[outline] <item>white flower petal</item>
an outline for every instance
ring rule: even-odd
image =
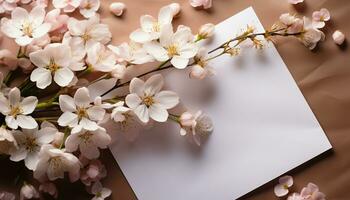
[[[35,121],[33,117],[29,116],[22,115],[18,115],[17,118],[18,127],[19,125],[21,128],[28,129],[33,129],[37,127],[38,125],[36,121]]]
[[[134,112],[142,122],[147,123],[148,123],[149,119],[149,115],[148,108],[147,109],[146,105],[140,105],[133,110]]]
[[[99,127],[96,122],[90,120],[84,117],[84,118],[81,119],[79,123],[80,126],[82,126],[82,128],[90,131],[94,131],[98,129]]]
[[[20,148],[16,150],[11,152],[11,155],[10,160],[16,162],[23,160],[27,157],[27,152],[25,148]]]
[[[35,66],[45,68],[50,62],[50,57],[47,53],[47,52],[43,50],[38,50],[40,51],[36,51],[29,54],[30,59],[31,61]]]
[[[75,152],[78,148],[80,142],[79,135],[80,134],[70,134],[72,135],[68,136],[65,142],[65,147],[68,152]]]
[[[55,128],[49,127],[45,127],[47,128],[43,128],[37,132],[37,142],[41,144],[46,144],[51,143],[54,139],[58,130]]]
[[[174,92],[170,91],[162,91],[158,93],[157,93],[154,98],[155,101],[160,104],[166,109],[170,109],[174,107],[179,103],[179,99],[178,95]]]
[[[37,152],[31,152],[33,153],[28,153],[27,156],[24,161],[25,161],[25,165],[28,169],[32,170],[36,170],[35,169],[39,161],[39,156]]]
[[[135,93],[140,96],[142,96],[144,91],[144,86],[145,82],[138,78],[133,78],[130,83],[130,87],[129,89],[130,93]]]
[[[128,106],[132,109],[136,108],[137,107],[141,104],[142,101],[138,95],[134,93],[127,95],[125,101]]]
[[[161,8],[158,16],[158,21],[162,24],[169,24],[171,23],[173,18],[173,14],[172,10],[170,6],[166,6]]]
[[[90,119],[94,121],[100,121],[104,118],[106,111],[102,108],[98,106],[93,106],[88,109],[87,108],[87,113]]]
[[[45,16],[45,11],[44,7],[40,6],[37,6],[33,8],[29,14],[28,19],[29,20],[33,22],[33,25],[37,26],[43,23]]]
[[[56,71],[54,75],[54,79],[57,84],[62,87],[68,86],[71,81],[72,81],[74,77],[74,73],[68,68],[64,67]]]
[[[25,8],[20,7],[16,7],[11,13],[11,18],[12,20],[16,20],[16,22],[23,22],[23,21],[28,19],[29,14],[28,14],[27,10],[23,9]]]
[[[17,129],[18,127],[18,123],[16,119],[12,116],[8,116],[10,115],[6,116],[5,121],[8,127],[10,127],[12,129]]]
[[[160,35],[160,44],[163,46],[167,46],[171,45],[172,41],[172,36],[174,35],[173,28],[172,24],[167,24],[163,26],[162,31]]]
[[[145,82],[144,91],[147,95],[148,95],[152,96],[159,92],[162,88],[164,84],[164,82],[163,78],[161,74],[157,74],[152,76]]]
[[[149,114],[152,119],[158,122],[163,122],[167,121],[168,117],[168,113],[166,109],[162,106],[159,104],[153,104],[153,105],[149,107]]]
[[[12,88],[9,93],[8,95],[9,97],[9,101],[10,105],[15,106],[17,106],[19,103],[21,98],[20,91],[18,88]]]
[[[78,123],[78,116],[76,114],[69,112],[64,112],[60,117],[58,120],[58,124],[61,126],[65,127],[66,126],[71,126],[69,127],[76,126]]]
[[[284,187],[282,184],[279,184],[274,187],[274,192],[277,197],[282,197],[288,194],[289,190],[285,188]]]
[[[74,96],[74,101],[77,106],[83,108],[85,108],[89,106],[91,101],[90,98],[89,94],[89,90],[87,88],[83,87],[84,88],[79,88],[76,92]]]
[[[39,68],[34,69],[30,77],[31,81],[36,82],[36,86],[41,89],[45,89],[47,87],[51,84],[52,80],[51,72],[48,70],[44,68],[39,67]]]
[[[152,39],[152,38],[151,34],[147,33],[140,29],[138,29],[136,30],[130,34],[130,39],[135,42],[141,43],[145,43],[151,41]]]
[[[144,47],[147,52],[151,55],[158,61],[163,62],[168,60],[169,58],[168,53],[159,43],[152,41],[154,42],[149,42],[144,44]]]
[[[35,29],[34,29],[32,34],[33,38],[39,38],[43,36],[48,33],[51,28],[51,25],[49,23],[45,23],[43,24],[42,24],[38,27]]]
[[[15,41],[19,46],[26,46],[30,44],[34,39],[25,35],[26,36],[18,37],[16,38]]]
[[[171,59],[171,63],[175,68],[179,69],[183,69],[187,67],[189,62],[189,59],[188,58],[184,58],[179,56],[175,56]]]
[[[144,15],[140,17],[140,22],[142,31],[149,32],[153,31],[154,26],[157,21],[153,16],[148,15]]]
[[[37,105],[38,101],[37,97],[31,96],[29,97],[24,98],[20,104],[21,110],[22,108],[22,113],[25,115],[32,113],[35,109],[36,105]]]
[[[76,110],[76,106],[73,98],[67,95],[60,95],[59,97],[59,101],[60,109],[64,112],[75,112]]]

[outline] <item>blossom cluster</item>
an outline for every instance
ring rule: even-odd
[[[287,197],[287,200],[325,200],[326,198],[325,194],[321,193],[318,186],[313,183],[308,183],[307,186],[303,187],[300,193],[293,193]],[[279,183],[275,186],[274,190],[275,194],[277,197],[281,197],[285,196],[289,193],[289,189],[292,187],[294,182],[292,177],[287,175],[279,178]]]
[[[180,99],[175,92],[165,89],[164,79],[160,72],[167,69],[181,70],[188,68],[190,78],[202,80],[215,74],[214,69],[210,67],[210,61],[222,55],[234,56],[239,54],[239,45],[247,41],[257,48],[263,48],[263,38],[270,40],[274,36],[298,37],[311,50],[325,37],[319,29],[327,18],[321,13],[317,23],[309,22],[306,18],[300,19],[288,14],[282,15],[279,23],[266,32],[256,33],[254,28],[249,26],[235,38],[210,51],[201,47],[201,41],[214,36],[214,24],[204,24],[196,34],[188,26],[180,25],[174,28],[172,21],[180,12],[179,4],[171,4],[161,8],[157,17],[146,15],[141,16],[139,28],[130,34],[130,41],[117,45],[112,43],[112,35],[109,26],[101,22],[98,12],[100,5],[100,0],[54,0],[50,2],[42,0],[2,0],[1,5],[6,16],[1,19],[1,32],[11,40],[18,50],[17,55],[8,49],[0,50],[0,63],[9,73],[0,73],[0,153],[9,155],[10,160],[15,162],[24,161],[26,168],[33,172],[33,176],[40,184],[39,191],[58,197],[55,181],[64,178],[66,173],[72,182],[80,180],[95,199],[104,199],[110,195],[111,191],[101,185],[101,179],[106,177],[106,170],[100,160],[100,150],[108,147],[113,138],[104,126],[110,122],[117,124],[120,130],[113,130],[130,138],[130,132],[142,131],[145,126],[159,123],[174,122],[178,125],[180,134],[199,146],[202,138],[213,132],[213,124],[209,116],[202,112],[184,109],[184,113],[171,110],[179,105]],[[22,199],[36,198],[39,194],[34,186],[24,182],[21,192]],[[110,8],[114,15],[121,15],[125,4],[111,4]],[[157,65],[149,71],[142,73],[144,65]],[[14,81],[19,74],[26,77],[21,83]],[[140,69],[139,73],[130,77],[130,72],[135,68]],[[71,14],[77,10],[81,13],[80,17]]]

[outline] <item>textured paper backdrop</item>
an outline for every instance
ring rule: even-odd
[[[126,40],[130,32],[139,26],[139,17],[143,14],[149,14],[156,15],[160,7],[172,2],[179,2],[182,6],[181,17],[174,22],[187,25],[195,29],[207,22],[217,23],[231,16],[249,6],[253,6],[264,26],[268,27],[278,18],[281,13],[288,12],[298,13],[310,16],[314,10],[326,7],[331,11],[332,19],[326,31],[327,41],[320,46],[315,52],[311,52],[293,39],[278,39],[276,45],[278,50],[323,128],[327,134],[334,148],[333,152],[305,165],[290,173],[295,179],[295,189],[299,190],[310,181],[317,183],[330,200],[346,200],[350,198],[350,158],[349,154],[350,150],[350,59],[349,49],[345,46],[342,50],[336,46],[331,39],[331,35],[335,29],[340,29],[350,38],[350,31],[349,21],[350,17],[350,0],[305,0],[304,6],[294,7],[288,4],[286,0],[214,0],[213,9],[208,11],[196,10],[189,6],[188,0],[173,1],[169,0],[120,0],[127,4],[127,11],[122,18],[117,18],[111,15],[108,10],[109,4],[117,0],[101,0],[102,4],[101,10],[103,22],[110,24],[113,34],[113,43],[117,44]],[[110,153],[106,151],[103,155],[103,159],[107,166],[109,175],[104,181],[105,185],[113,190],[112,200],[131,200],[135,199],[134,195]],[[0,190],[14,190],[20,186],[13,185],[13,179],[20,170],[18,165],[1,158],[0,163]],[[60,186],[63,199],[88,199],[83,190],[78,184],[68,187],[62,182]],[[271,199],[277,199],[273,193],[273,182],[248,195],[246,199],[262,200]]]

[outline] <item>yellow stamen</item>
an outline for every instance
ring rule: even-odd
[[[178,51],[178,47],[175,45],[171,45],[167,47],[167,51],[169,56],[172,57],[176,55],[179,55]]]
[[[153,97],[149,96],[147,96],[143,98],[143,103],[148,107],[149,107],[154,104],[154,100]]]

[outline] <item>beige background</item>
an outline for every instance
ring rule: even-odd
[[[273,24],[280,14],[287,12],[297,13],[301,15],[311,16],[313,11],[324,7],[330,10],[332,19],[325,31],[328,40],[323,43],[314,51],[310,51],[294,39],[277,39],[276,46],[311,107],[334,147],[333,151],[329,152],[289,173],[294,176],[295,184],[293,190],[298,191],[309,182],[313,182],[319,185],[322,191],[327,195],[327,199],[334,200],[345,200],[350,199],[350,157],[348,153],[350,148],[350,57],[347,45],[340,48],[333,43],[331,36],[334,30],[341,29],[349,38],[350,30],[349,22],[350,18],[350,0],[305,0],[303,6],[293,6],[288,4],[286,0],[214,0],[213,8],[208,11],[198,10],[191,8],[187,0],[122,0],[127,6],[127,11],[122,18],[117,18],[111,15],[108,10],[108,5],[116,0],[101,0],[103,3],[101,11],[103,18],[103,22],[108,23],[113,33],[113,43],[117,44],[126,41],[130,32],[139,27],[139,17],[143,14],[157,15],[159,8],[172,2],[177,2],[181,4],[182,10],[180,17],[175,20],[175,24],[185,24],[196,30],[202,24],[210,22],[217,23],[231,16],[249,6],[253,6],[263,24],[267,28]],[[117,164],[107,149],[103,154],[103,159],[108,169],[108,177],[104,180],[104,184],[113,190],[112,200],[131,200],[136,199],[131,189],[119,169]],[[20,165],[10,162],[5,158],[0,158],[0,188],[14,191],[17,187],[13,184],[13,180],[20,171]],[[89,199],[79,184],[70,185],[66,182],[60,182],[59,186],[62,194],[61,199]],[[274,181],[247,195],[244,199],[264,200],[269,199],[277,199],[273,193]],[[157,188],[153,191],[157,193]]]

